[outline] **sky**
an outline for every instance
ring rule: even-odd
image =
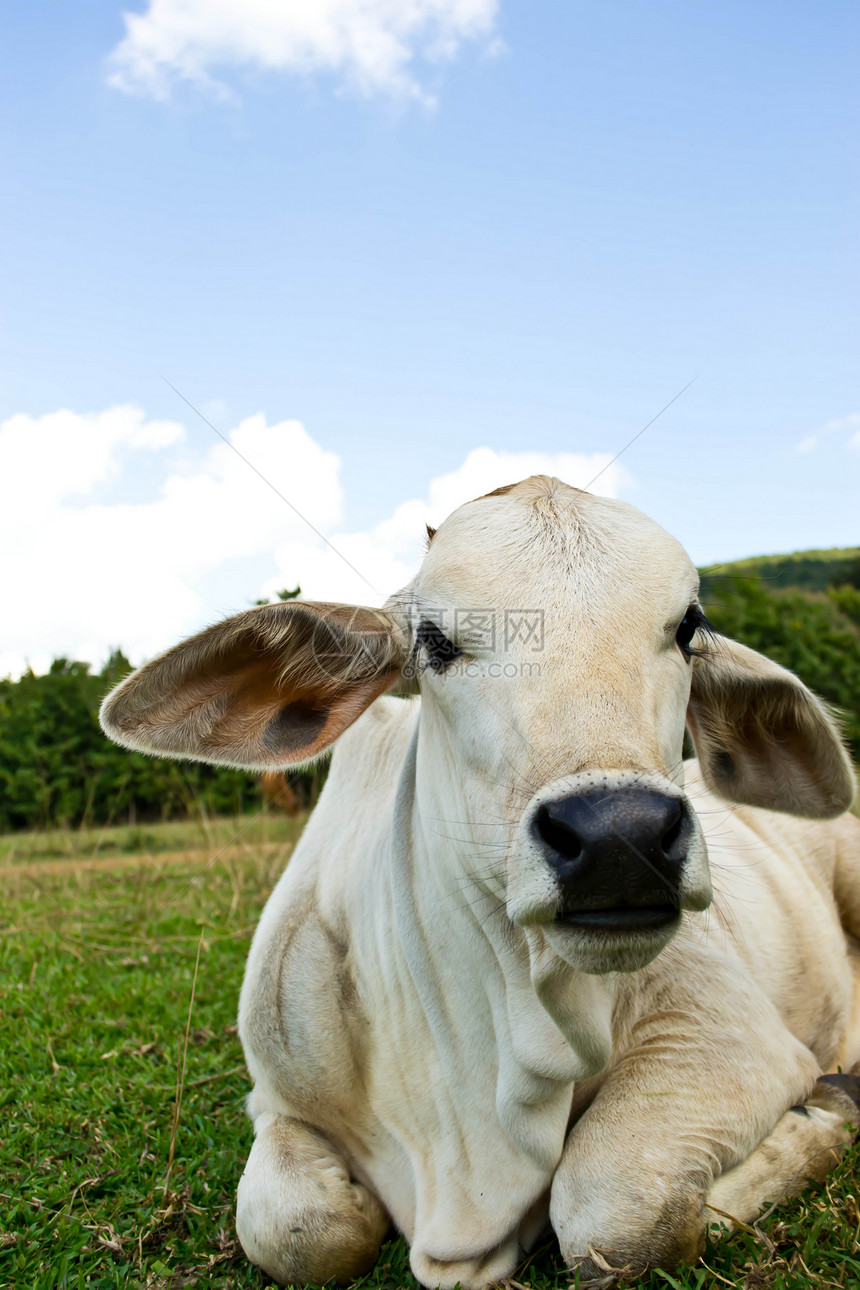
[[[113,0],[38,0],[5,9],[0,40],[1,168],[0,573],[4,604],[0,676],[63,655],[101,662],[118,645],[136,662],[206,624],[298,582],[307,597],[379,604],[410,577],[421,557],[423,529],[472,496],[538,470],[631,502],[659,520],[700,563],[860,541],[858,138],[860,10],[848,3],[575,0],[554,6],[502,0],[139,0],[127,10]]]

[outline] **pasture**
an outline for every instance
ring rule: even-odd
[[[248,1264],[236,1242],[233,1221],[235,1189],[252,1137],[242,1106],[248,1089],[234,1019],[245,956],[257,917],[300,832],[301,821],[266,817],[12,836],[0,839],[3,902],[0,932],[0,1287],[268,1287],[269,1279]],[[687,1290],[726,1286],[755,1290],[860,1285],[860,1150],[854,1149],[828,1181],[767,1214],[755,1227],[709,1245],[701,1265],[670,1276],[656,1270],[637,1284]],[[550,1290],[576,1285],[551,1243],[521,1268],[511,1285]],[[390,1241],[373,1273],[354,1284],[378,1290],[414,1286],[403,1241]]]

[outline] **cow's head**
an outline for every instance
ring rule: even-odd
[[[247,611],[186,641],[137,671],[107,696],[102,712],[103,729],[118,742],[142,751],[257,769],[293,766],[317,757],[385,690],[419,689],[422,697],[416,767],[416,794],[431,844],[473,857],[475,883],[492,893],[515,926],[541,928],[557,954],[585,971],[632,970],[649,961],[673,936],[684,909],[704,909],[712,898],[706,852],[694,805],[683,791],[682,747],[685,725],[692,735],[707,785],[724,799],[824,819],[848,809],[855,789],[851,767],[827,709],[793,675],[760,655],[709,631],[698,604],[697,572],[679,543],[631,506],[587,494],[545,477],[535,477],[462,506],[434,533],[418,576],[382,610],[292,602]]]

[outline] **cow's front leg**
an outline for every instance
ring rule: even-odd
[[[687,952],[681,964],[671,964],[672,979],[655,975],[644,983],[634,1011],[622,1023],[625,1031],[622,1055],[609,1072],[593,1102],[570,1131],[551,1191],[551,1219],[567,1261],[587,1275],[605,1274],[606,1266],[640,1271],[647,1266],[669,1268],[698,1258],[708,1224],[717,1218],[706,1201],[728,1211],[741,1191],[751,1195],[752,1184],[724,1193],[714,1183],[760,1152],[756,1165],[760,1175],[769,1158],[773,1175],[783,1179],[798,1167],[799,1154],[789,1142],[798,1132],[778,1127],[789,1107],[807,1102],[820,1072],[813,1055],[788,1032],[773,1006],[744,973]],[[840,1093],[838,1108],[816,1090],[806,1114],[789,1113],[802,1128],[806,1155],[845,1141],[842,1121],[851,1119],[849,1098]],[[781,1142],[785,1161],[776,1160],[772,1150]]]
[[[238,1237],[249,1259],[280,1284],[348,1282],[370,1270],[375,1262],[389,1222],[381,1203],[365,1188],[351,1180],[346,1164],[323,1134],[292,1117],[265,1113],[256,1120],[256,1137],[238,1188],[236,1225]]]
[[[741,1163],[720,1176],[707,1195],[708,1221],[731,1227],[733,1219],[743,1224],[752,1222],[764,1208],[801,1191],[808,1179],[823,1180],[838,1161],[860,1125],[860,1080],[850,1075],[828,1075],[818,1080],[809,1099],[785,1113],[771,1134]]]

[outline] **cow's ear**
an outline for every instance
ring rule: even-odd
[[[397,681],[406,658],[406,638],[394,617],[384,611],[348,606],[293,602],[250,609],[192,637],[141,667],[109,693],[99,715],[106,735],[126,747],[163,756],[185,758],[260,770],[299,764],[320,755],[380,695]]]
[[[832,818],[849,809],[856,790],[853,769],[831,712],[795,675],[760,654],[721,636],[712,637],[693,663],[693,679],[687,721],[707,786],[730,801],[816,818]]]

